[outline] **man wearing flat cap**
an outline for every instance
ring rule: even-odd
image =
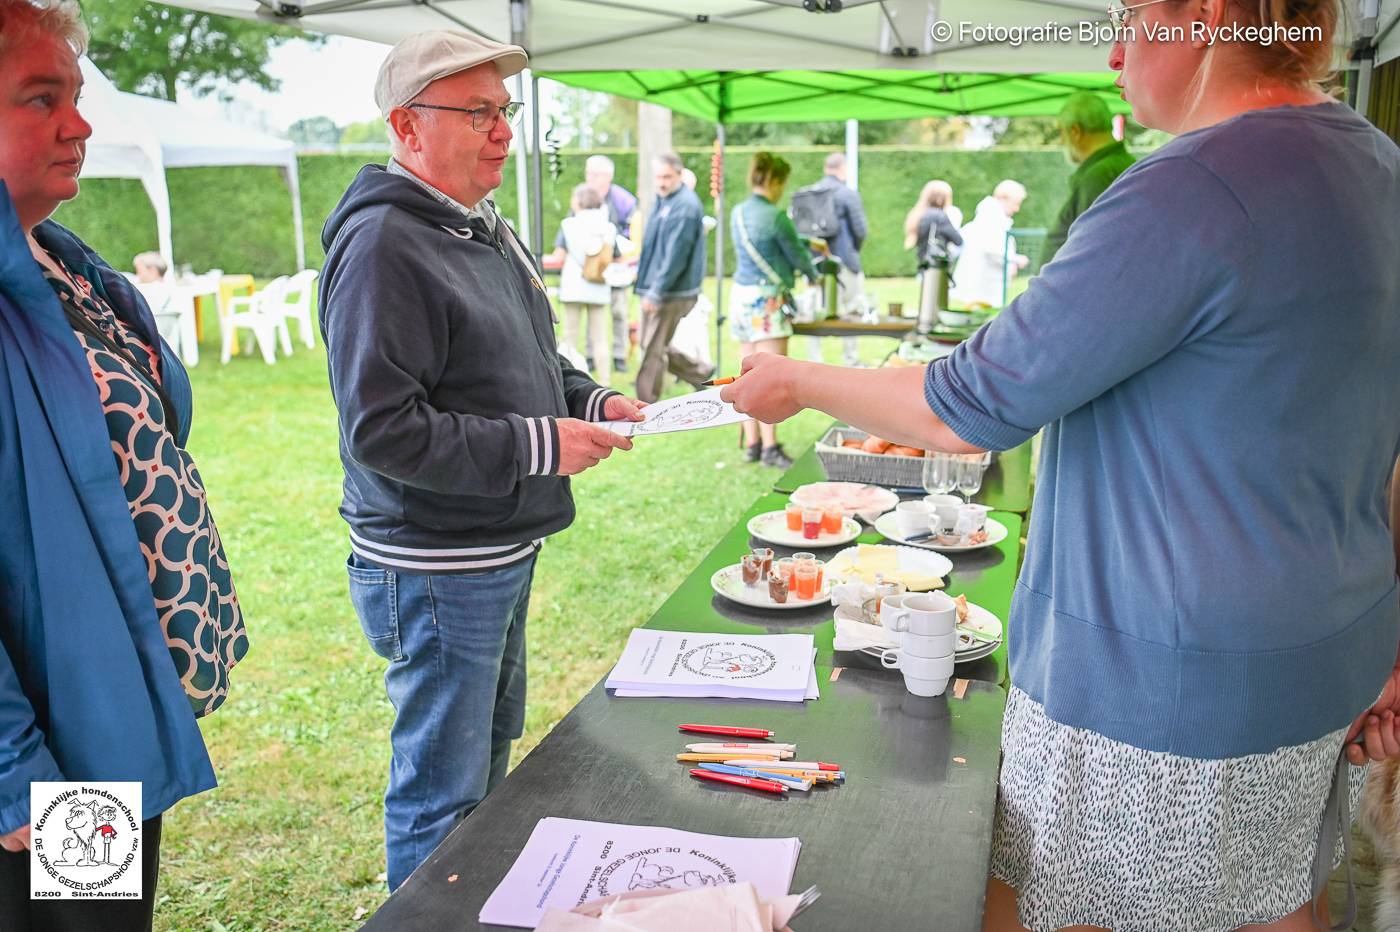
[[[338,414],[345,481],[341,513],[350,527],[349,585],[352,602],[370,646],[388,662],[384,682],[395,711],[385,819],[389,887],[396,888],[505,775],[511,742],[523,733],[526,682],[525,623],[535,557],[545,538],[569,526],[575,514],[568,478],[632,443],[598,422],[641,418],[636,402],[599,386],[556,352],[552,309],[534,260],[487,198],[501,182],[516,109],[502,80],[527,66],[524,50],[461,31],[413,35],[393,48],[378,73],[374,96],[390,129],[392,159],[362,168],[322,231],[327,255],[320,287],[320,316]]]

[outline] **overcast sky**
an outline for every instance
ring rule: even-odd
[[[299,119],[327,115],[339,126],[380,117],[373,100],[373,89],[376,73],[391,46],[353,38],[332,36],[323,47],[313,47],[298,39],[273,49],[267,71],[281,82],[281,89],[273,94],[246,83],[233,87],[233,103],[225,106],[212,97],[199,100],[182,90],[179,96],[180,102],[200,111],[277,133],[284,133],[288,126]],[[542,113],[550,113],[549,81],[541,81]]]
[[[317,48],[297,39],[271,51],[268,73],[281,81],[281,89],[273,94],[247,83],[232,88],[235,103],[226,109],[212,99],[196,100],[185,92],[180,93],[180,102],[245,123],[257,123],[256,114],[265,114],[267,128],[280,132],[300,118],[325,115],[339,125],[379,117],[373,101],[374,78],[390,46],[352,38],[332,36],[324,46]]]

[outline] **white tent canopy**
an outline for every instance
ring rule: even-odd
[[[245,165],[264,165],[282,168],[290,192],[298,269],[305,267],[305,249],[295,149],[292,142],[250,130],[231,123],[194,114],[175,103],[121,92],[85,57],[81,62],[84,79],[84,115],[93,127],[82,174],[84,178],[139,178],[156,211],[159,252],[173,265],[169,195],[164,174],[167,168]]]
[[[887,68],[953,72],[1039,73],[1106,70],[1107,43],[1030,41],[1012,48],[1010,37],[962,35],[958,24],[1033,27],[1052,23],[1072,27],[1077,40],[1080,22],[1108,23],[1103,0],[844,0],[840,13],[808,12],[801,0],[561,0],[178,0],[178,6],[389,43],[426,29],[467,27],[502,41],[514,39],[528,48],[536,71],[603,70],[849,70]],[[1349,33],[1364,30],[1375,36],[1377,64],[1400,56],[1400,0],[1347,0]],[[935,40],[931,27],[940,21],[952,25],[955,34]],[[815,0],[813,6],[826,6],[832,0]]]

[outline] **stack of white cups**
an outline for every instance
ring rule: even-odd
[[[882,601],[880,612],[881,624],[892,633],[898,634],[901,647],[886,649],[881,656],[882,665],[889,669],[898,669],[902,672],[907,690],[916,696],[935,697],[943,694],[953,673],[956,642],[956,607],[954,601],[941,591],[885,597]]]

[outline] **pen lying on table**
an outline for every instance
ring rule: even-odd
[[[755,756],[790,758],[795,755],[795,745],[787,744],[718,743],[695,743],[686,745],[686,751],[693,753],[713,753],[744,754]]]
[[[802,791],[809,791],[815,782],[813,779],[800,777],[768,771],[736,767],[715,763],[701,763],[698,769],[735,776],[757,778],[780,783],[790,789]]]
[[[725,783],[772,793],[784,793],[788,792],[788,787],[782,783],[769,779],[737,776],[723,773],[719,773],[698,769],[692,769],[688,772],[694,778]]]

